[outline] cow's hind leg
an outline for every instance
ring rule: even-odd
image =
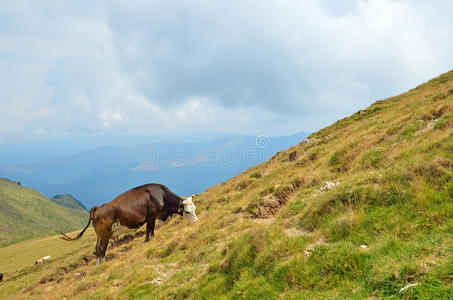
[[[147,222],[146,230],[146,234],[145,243],[149,241],[149,236],[151,232],[151,236],[154,237],[154,232],[156,217],[154,216],[149,216]]]
[[[99,264],[105,262],[105,255],[109,242],[110,237],[109,236],[105,236],[101,238],[100,239],[99,246],[99,250],[97,258],[97,264]]]

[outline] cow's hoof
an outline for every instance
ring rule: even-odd
[[[145,239],[144,242],[145,243],[149,242],[149,239]]]

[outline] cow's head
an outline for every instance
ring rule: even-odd
[[[193,223],[199,220],[195,212],[196,208],[192,200],[194,195],[191,196],[181,202],[181,208],[183,211],[183,217],[189,221],[189,222]]]

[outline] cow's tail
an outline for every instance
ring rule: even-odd
[[[95,206],[91,208],[89,218],[88,224],[86,226],[75,238],[72,238],[66,235],[65,233],[61,232],[61,236],[60,238],[67,241],[74,241],[80,239],[86,230],[89,226],[93,218],[95,212],[98,207],[96,206]]]

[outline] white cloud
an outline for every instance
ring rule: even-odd
[[[304,130],[314,130],[363,107],[378,99],[400,93],[453,67],[453,4],[449,1],[392,1],[388,0],[346,1],[340,5],[335,1],[293,1],[285,0],[261,2],[251,1],[156,1],[59,2],[51,1],[30,2],[4,1],[0,5],[0,140],[23,139],[35,136],[70,135],[76,133],[110,133],[114,132],[161,133],[179,131],[218,131],[283,134]]]

